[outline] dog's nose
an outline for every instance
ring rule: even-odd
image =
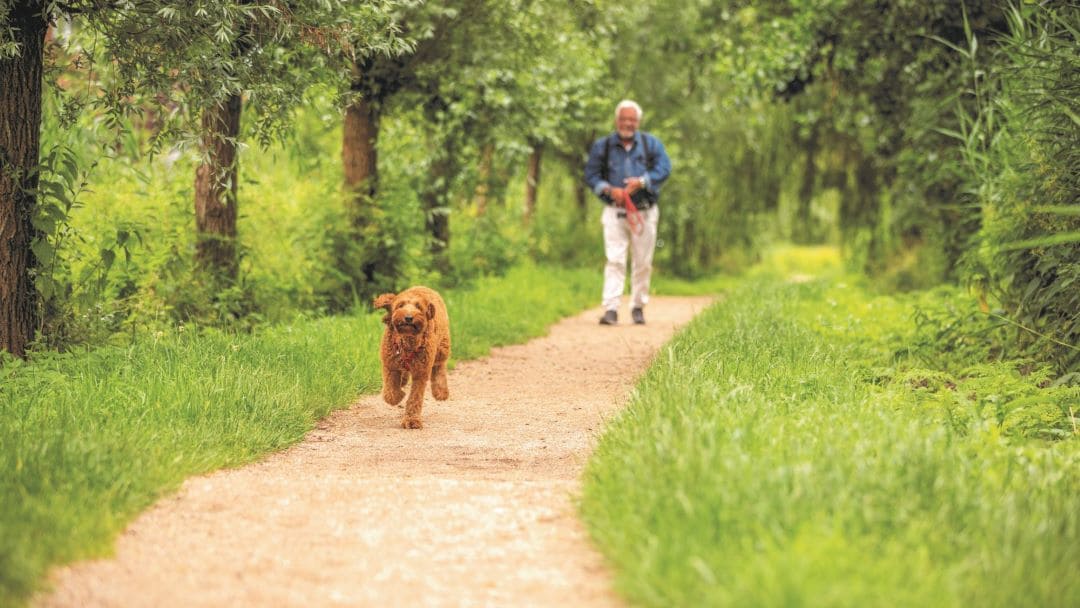
[[[412,315],[408,315],[404,317],[404,319],[407,323],[411,323],[413,321],[413,317]]]

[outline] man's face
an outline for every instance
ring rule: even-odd
[[[631,139],[634,135],[638,128],[639,120],[637,113],[633,107],[624,107],[618,111],[616,122],[616,129],[621,139]]]

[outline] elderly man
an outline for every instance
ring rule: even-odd
[[[585,181],[605,204],[602,215],[606,260],[602,304],[605,312],[599,322],[604,325],[615,325],[618,321],[618,310],[624,286],[627,267],[626,260],[629,249],[632,264],[631,289],[631,313],[634,324],[644,324],[644,308],[647,303],[659,214],[657,204],[661,187],[671,172],[671,162],[660,140],[649,134],[638,130],[642,117],[642,108],[632,100],[624,100],[617,105],[615,112],[615,132],[596,140],[592,145],[585,168]]]

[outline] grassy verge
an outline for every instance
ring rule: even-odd
[[[318,418],[381,386],[376,349],[382,329],[379,313],[303,321],[246,335],[186,330],[139,339],[129,346],[40,359],[30,364],[8,360],[0,371],[0,606],[24,602],[51,564],[108,553],[116,534],[139,512],[193,474],[244,463],[300,440]],[[499,279],[482,280],[473,290],[444,292],[452,316],[455,361],[483,356],[493,346],[541,335],[551,322],[595,303],[600,273],[522,267]]]
[[[631,405],[606,430],[586,471],[581,510],[591,533],[616,570],[618,588],[636,604],[658,606],[1080,606],[1080,586],[1074,572],[1080,561],[1080,444],[1070,408],[1077,406],[1078,389],[1056,385],[1027,361],[978,365],[955,352],[912,350],[922,334],[912,315],[917,305],[960,297],[953,291],[898,298],[874,297],[856,284],[838,279],[791,282],[790,268],[780,274],[749,275],[662,352],[638,387]]]

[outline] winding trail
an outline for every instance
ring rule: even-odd
[[[495,349],[488,358],[460,363],[449,374],[451,398],[443,403],[426,396],[423,431],[405,431],[398,427],[401,410],[372,395],[328,416],[303,442],[254,464],[186,480],[177,494],[161,501],[134,521],[117,541],[115,557],[55,569],[50,578],[54,590],[35,599],[37,606],[520,606],[597,607],[622,605],[611,589],[610,575],[575,515],[574,500],[580,489],[580,474],[605,420],[624,405],[637,377],[675,331],[710,303],[709,298],[654,298],[649,305],[647,326],[599,327],[597,308],[557,323],[547,336],[525,344]]]

